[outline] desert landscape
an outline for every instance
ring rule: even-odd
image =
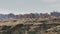
[[[0,34],[60,34],[60,0],[0,0]]]
[[[59,31],[60,33],[59,29],[60,31],[60,18],[49,18],[51,19],[45,18],[46,19],[41,18],[37,19],[38,18],[31,19],[25,18],[27,19],[5,19],[7,20],[3,19],[5,20],[0,20],[0,34],[60,34]]]

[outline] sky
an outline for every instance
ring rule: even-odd
[[[60,12],[60,0],[0,0],[0,13],[5,14],[12,13],[16,14],[20,14],[33,13],[49,13],[55,11],[53,10]]]

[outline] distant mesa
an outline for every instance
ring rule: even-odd
[[[25,14],[21,15],[23,14],[16,15],[12,13],[8,14],[0,14],[0,19],[11,19],[9,18],[15,19],[26,18],[51,18],[51,16],[54,17],[60,17],[60,12],[54,11],[49,14],[47,13],[35,13]]]

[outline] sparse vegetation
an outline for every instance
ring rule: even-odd
[[[0,25],[0,34],[57,34],[57,33],[60,34],[60,26],[58,27],[57,26],[60,25],[60,23],[59,23],[59,19],[35,19],[35,18],[34,19],[10,19],[10,20],[2,20],[2,21],[0,21],[1,22],[1,25]],[[55,22],[57,22],[55,23]],[[56,24],[56,25],[55,25]],[[52,30],[51,30],[52,29]]]

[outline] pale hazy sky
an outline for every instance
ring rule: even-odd
[[[0,0],[0,13],[6,14],[11,13],[18,14],[31,13],[37,13],[35,12],[39,13],[44,12],[42,13],[47,12],[48,13],[53,11],[54,10],[60,11],[60,0]]]

